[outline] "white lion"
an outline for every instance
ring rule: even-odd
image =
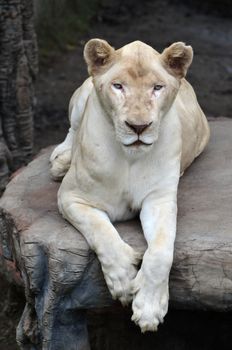
[[[83,234],[91,248],[96,252],[100,261],[106,282],[113,298],[117,298],[124,304],[132,301],[133,319],[140,327],[143,332],[156,330],[159,322],[162,322],[168,308],[169,293],[168,288],[169,274],[173,259],[174,242],[176,233],[177,199],[177,190],[180,175],[203,150],[209,139],[209,127],[191,86],[184,78],[193,56],[192,48],[181,42],[174,43],[160,54],[149,46],[139,41],[131,43],[118,50],[114,50],[105,40],[94,39],[85,44],[84,55],[90,76],[74,94],[70,102],[69,114],[71,126],[64,142],[57,147],[51,155],[52,175],[57,179],[65,175],[58,193],[58,206],[62,215]],[[140,259],[139,254],[130,246],[121,239],[112,222],[133,218],[139,212],[144,235],[148,245],[139,272],[136,267]]]

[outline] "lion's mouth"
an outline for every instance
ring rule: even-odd
[[[140,140],[136,140],[136,141],[130,144],[124,144],[124,146],[129,147],[134,146],[138,146],[136,147],[141,146],[143,145],[144,146],[149,146],[153,144],[151,143],[144,143],[144,142]]]

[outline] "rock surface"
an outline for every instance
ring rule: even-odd
[[[89,349],[85,318],[85,309],[115,306],[105,284],[99,263],[94,253],[89,248],[82,235],[61,217],[57,210],[56,195],[59,184],[52,181],[49,176],[49,165],[48,161],[51,148],[45,150],[35,160],[15,174],[0,202],[1,207],[0,224],[3,255],[16,264],[21,273],[24,284],[27,301],[17,332],[17,341],[22,349],[60,350],[65,349]],[[232,309],[232,218],[231,214],[232,200],[232,146],[230,142],[232,127],[232,120],[220,118],[210,121],[212,135],[210,143],[205,151],[186,172],[180,182],[178,201],[178,226],[174,261],[170,279],[170,303],[175,307],[189,309],[202,309],[226,311]],[[147,248],[138,220],[115,224],[125,241],[142,252]]]

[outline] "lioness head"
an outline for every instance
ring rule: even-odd
[[[162,118],[169,110],[175,98],[179,88],[181,79],[185,76],[188,68],[191,63],[193,55],[192,48],[181,42],[174,43],[160,54],[151,47],[139,41],[132,42],[120,49],[116,50],[103,40],[97,39],[92,39],[85,45],[84,52],[84,57],[87,63],[89,72],[92,76],[97,95],[104,109],[114,125],[117,140],[122,144],[124,149],[129,151],[148,150],[158,138],[160,122]]]

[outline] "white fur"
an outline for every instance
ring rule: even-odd
[[[149,57],[149,63],[154,59],[154,65],[167,85],[153,96],[152,85],[144,85],[143,89],[131,88],[129,82],[123,92],[112,87],[113,76],[119,74],[122,67],[121,61],[93,82],[88,79],[72,98],[71,119],[71,128],[65,141],[55,149],[51,157],[52,174],[59,178],[69,169],[64,178],[58,193],[58,207],[63,216],[84,235],[90,246],[98,255],[107,284],[113,297],[120,299],[123,304],[132,300],[133,320],[140,326],[142,331],[156,330],[168,310],[168,280],[173,257],[173,252],[176,229],[177,197],[177,190],[180,174],[203,149],[208,140],[209,134],[207,123],[191,87],[184,79],[180,82],[169,74],[159,63],[160,58],[156,51],[153,55],[149,46],[136,42],[123,49],[122,54],[133,55],[141,46],[145,56]],[[148,248],[144,255],[141,268],[138,273],[136,266],[140,258],[138,253],[121,239],[112,222],[119,220],[126,220],[135,216],[140,211],[140,218],[144,234],[148,244]],[[126,118],[136,118],[136,121],[153,121],[152,126],[139,136],[129,129],[125,123]],[[139,139],[152,145],[126,146]],[[70,156],[66,164],[61,168],[64,156],[68,151]],[[131,107],[126,106],[131,100]],[[153,102],[154,98],[160,102]],[[133,110],[138,114],[131,114]],[[125,78],[124,72],[121,79]]]

